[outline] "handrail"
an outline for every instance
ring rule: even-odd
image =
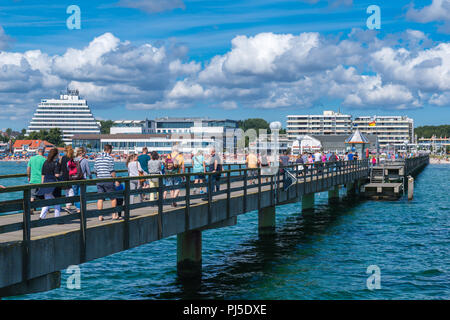
[[[115,182],[113,181],[125,182],[126,187],[131,181],[145,179],[156,179],[160,180],[169,178],[180,177],[183,179],[179,185],[169,187],[165,186],[163,190],[171,190],[189,188],[192,176],[198,175],[200,173],[189,172],[184,173],[165,175],[151,175],[128,177],[117,177],[83,180],[76,180],[36,184],[30,184],[13,186],[0,189],[0,194],[24,191],[24,199],[7,200],[0,202],[0,212],[14,212],[23,208],[23,201],[28,201],[25,196],[26,193],[30,193],[31,189],[35,189],[43,187],[55,187],[63,189],[75,185],[79,185],[81,189],[86,189],[86,186],[104,182]],[[293,164],[286,166],[280,166],[280,168],[294,168],[297,176],[301,165],[304,176],[309,172],[311,179],[319,180],[319,173],[321,173],[323,179],[324,171],[332,167],[334,171],[342,172],[342,166],[345,174],[358,167],[363,161],[368,169],[368,160],[352,160],[350,161],[344,161],[328,162],[324,163],[320,162],[304,164]],[[78,202],[78,198],[84,197],[86,201],[89,200],[97,200],[97,198],[122,195],[124,191],[116,191],[109,193],[98,194],[95,192],[90,192],[85,191],[83,196],[61,197],[55,199],[37,200],[28,207],[33,208],[50,205]],[[240,181],[245,180],[249,171],[260,171],[260,168],[244,168],[240,164],[239,167],[241,168],[221,171],[220,176],[225,175],[234,181]],[[145,189],[140,189],[129,191],[130,195],[159,192],[159,188],[149,188]],[[207,177],[218,173],[206,172],[200,174]],[[209,186],[205,183],[195,184],[198,187]],[[231,173],[239,173],[236,177]],[[244,192],[248,187],[244,184]]]
[[[10,186],[0,189],[0,194],[2,193],[22,191],[28,189],[36,189],[42,187],[66,187],[76,185],[93,185],[99,183],[116,181],[123,182],[129,180],[154,179],[161,177],[190,177],[198,175],[217,175],[217,173],[209,172],[198,173],[188,172],[189,173],[184,173],[156,175],[149,175],[129,177],[120,177],[102,178],[88,179],[64,181],[46,183],[36,184],[27,184],[14,186]],[[342,161],[320,162],[301,164],[293,164],[286,166],[278,166],[281,168],[292,168],[299,165],[313,167],[319,165],[333,163],[352,163],[352,161],[366,161],[364,160],[350,160],[348,161]],[[245,170],[256,170],[257,168],[239,168],[237,169],[223,170],[219,173],[224,174],[238,172]],[[115,170],[115,172],[129,172],[126,170]],[[272,167],[276,169],[276,166]]]

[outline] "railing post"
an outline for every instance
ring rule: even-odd
[[[28,188],[23,191],[23,232],[22,255],[23,253],[22,260],[22,280],[25,281],[29,280],[30,276],[30,259],[31,225],[31,190]]]
[[[230,218],[231,208],[230,204],[231,198],[231,172],[228,171],[227,174],[227,219]]]
[[[185,231],[188,231],[190,228],[190,179],[190,175],[187,175],[186,178],[186,196],[185,200],[186,204],[185,209]]]
[[[129,244],[130,240],[129,229],[130,208],[130,180],[126,180],[125,182],[124,199],[124,227],[123,244],[124,250],[130,249],[129,248]]]
[[[163,178],[164,177],[160,176],[158,178],[158,215],[157,219],[158,225],[158,240],[162,239],[163,230],[162,229],[162,224],[163,204]]]
[[[274,203],[278,204],[279,202],[279,192],[281,183],[280,180],[280,171],[278,168],[277,175],[277,180],[276,185],[277,183],[276,196],[276,202]],[[285,170],[284,168],[283,170]]]
[[[325,179],[324,181],[325,175],[325,163],[322,162],[321,164],[322,172],[322,181],[321,185],[322,189],[324,189]]]
[[[261,197],[262,189],[261,185],[262,181],[261,176],[261,167],[258,167],[258,210],[262,209],[261,208]]]
[[[304,181],[303,186],[303,193],[302,195],[306,193],[306,177],[307,173],[309,170],[307,165],[305,163],[304,165],[303,180]]]
[[[243,213],[246,213],[247,203],[247,182],[248,168],[244,169],[244,182],[243,199]]]
[[[209,174],[208,177],[208,225],[212,223],[212,215],[211,211],[212,197],[212,174]]]
[[[87,225],[86,212],[87,208],[86,189],[86,184],[82,183],[84,184],[79,185],[80,191],[80,263],[82,263],[86,262],[86,247]]]
[[[299,173],[299,166],[297,163],[296,168],[296,197],[298,201],[299,193],[299,185],[298,181]]]
[[[271,200],[270,202],[272,207],[274,204],[274,196],[275,198],[274,191],[274,179],[275,175],[273,174],[271,174],[270,179],[270,189],[271,197],[270,195]]]

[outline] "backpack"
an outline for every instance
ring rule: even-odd
[[[180,162],[179,157],[182,156],[180,153],[176,153],[178,154],[174,157],[172,157],[172,154],[168,154],[167,159],[168,160],[172,160],[173,163],[175,168],[179,168],[181,163]]]
[[[68,161],[67,166],[69,170],[69,180],[80,180],[84,179],[84,175],[82,171],[80,163],[82,161],[75,161],[72,159]]]

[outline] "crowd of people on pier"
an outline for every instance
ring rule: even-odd
[[[163,199],[168,201],[172,207],[177,207],[177,198],[180,193],[179,185],[189,176],[193,184],[192,194],[203,194],[206,201],[210,185],[212,195],[220,190],[220,179],[222,174],[224,159],[214,148],[210,148],[208,152],[204,152],[200,149],[188,156],[191,164],[189,170],[190,176],[182,175],[188,172],[185,163],[185,156],[175,145],[170,153],[161,155],[157,151],[150,152],[145,146],[140,154],[126,154],[126,165],[128,176],[138,178],[130,180],[130,191],[142,190],[138,196],[141,202],[158,200],[158,194],[155,190],[162,181]],[[125,187],[123,182],[113,180],[118,177],[115,165],[115,161],[112,155],[113,147],[106,144],[102,153],[96,156],[92,173],[89,165],[86,150],[82,147],[75,150],[68,144],[61,156],[57,148],[50,149],[46,158],[44,148],[39,148],[37,154],[29,159],[27,167],[28,180],[30,184],[37,184],[63,181],[67,182],[93,178],[94,173],[97,179],[108,179],[96,183],[97,193],[109,196],[111,203],[111,207],[122,206],[124,201],[123,196],[110,196],[114,191],[123,191]],[[356,160],[360,158],[358,154],[351,151],[339,155],[334,152],[304,152],[295,156],[291,155],[286,151],[280,155],[269,155],[265,153],[258,154],[252,150],[245,156],[245,164],[247,171],[249,184],[255,184],[258,172],[257,168],[261,168],[261,174],[267,182],[270,168],[276,165],[283,171],[283,167],[296,164],[306,168],[308,164],[315,166],[319,163]],[[80,195],[80,185],[75,183],[64,188],[54,187],[48,187],[32,188],[31,193],[31,201],[38,199],[53,199],[64,196],[71,197]],[[59,205],[54,205],[55,217],[60,217],[62,209],[69,214],[80,212],[80,202],[66,204],[63,208]],[[40,219],[44,219],[49,211],[49,206],[41,208]],[[97,209],[102,211],[106,197],[97,200]],[[121,219],[121,212],[112,213],[112,220]],[[163,175],[163,179],[155,178],[139,178],[140,176]],[[130,205],[136,202],[136,196],[130,194]],[[376,157],[370,158],[371,164],[376,164]],[[100,215],[98,220],[103,221],[104,217]],[[208,180],[208,186],[203,187]],[[147,193],[144,189],[151,189]]]

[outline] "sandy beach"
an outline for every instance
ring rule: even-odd
[[[430,164],[450,164],[450,162],[447,158],[447,161],[446,159],[430,158]]]

